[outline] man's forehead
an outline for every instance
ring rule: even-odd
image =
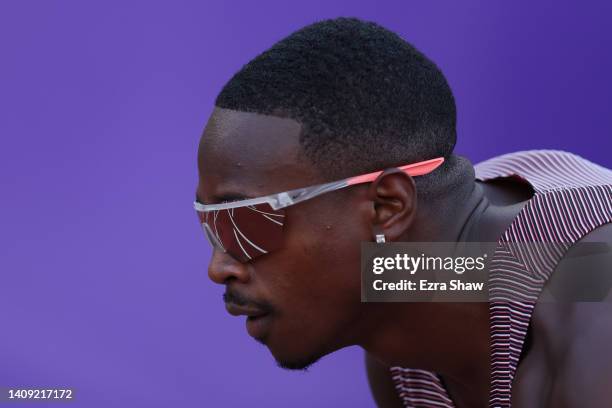
[[[299,141],[302,126],[295,120],[253,113],[216,108],[208,122],[200,142],[198,164],[200,175],[200,182],[198,194],[209,200],[221,196],[235,194],[250,196],[264,195],[312,184],[320,181],[319,175],[313,167],[303,156]]]

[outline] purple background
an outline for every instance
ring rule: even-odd
[[[247,337],[242,320],[227,316],[221,301],[222,288],[207,281],[206,268],[209,254],[191,206],[196,182],[196,146],[218,90],[240,66],[290,32],[318,19],[347,15],[374,20],[400,33],[438,63],[454,88],[459,112],[459,151],[475,161],[518,149],[554,148],[572,151],[611,168],[610,139],[612,132],[612,5],[605,1],[569,6],[551,2],[449,2],[264,1],[218,2],[190,1],[154,2],[6,1],[0,5],[0,184],[1,188],[0,235],[0,386],[76,387],[79,407],[307,407],[373,407],[362,366],[362,351],[354,347],[327,357],[307,373],[291,373],[277,368],[267,350]]]

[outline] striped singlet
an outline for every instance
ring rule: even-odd
[[[491,360],[491,381],[489,399],[489,407],[510,408],[512,383],[537,297],[567,249],[596,228],[612,221],[612,171],[570,153],[551,150],[535,150],[508,154],[493,158],[475,166],[476,179],[483,181],[501,177],[517,177],[529,183],[535,194],[526,204],[500,238],[490,264],[490,295],[493,300],[489,303]],[[438,407],[455,408],[453,403],[439,378],[434,372],[418,369],[390,367],[391,375],[397,391],[405,407],[420,408]],[[529,255],[532,259],[518,258],[507,246],[518,242],[538,242],[559,244],[562,250],[550,253],[537,252]],[[512,285],[504,282],[523,282],[528,289],[518,301],[495,302],[494,292],[508,290],[514,292],[519,285]],[[528,265],[539,264],[536,271]]]

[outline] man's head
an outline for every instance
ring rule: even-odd
[[[249,333],[268,346],[279,363],[285,367],[302,368],[324,355],[345,346],[358,343],[376,326],[360,302],[360,242],[372,240],[374,228],[382,231],[389,240],[405,239],[416,218],[417,201],[434,200],[447,187],[455,168],[454,148],[456,115],[453,96],[443,75],[430,60],[395,34],[375,24],[352,19],[336,19],[313,24],[294,33],[248,63],[228,82],[219,95],[201,141],[199,155],[200,182],[197,193],[199,202],[208,204],[262,196],[438,157],[446,157],[446,164],[429,175],[415,178],[396,172],[379,178],[373,183],[326,194],[286,209],[282,248],[243,264],[220,251],[214,251],[208,273],[212,280],[227,286],[226,300],[230,313],[249,315],[247,326]]]

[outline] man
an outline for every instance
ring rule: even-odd
[[[454,99],[447,82],[435,64],[401,38],[376,24],[342,18],[313,24],[290,35],[243,67],[222,89],[200,143],[196,209],[214,249],[209,269],[210,279],[226,287],[224,298],[229,313],[246,316],[248,333],[267,346],[281,367],[301,370],[328,353],[354,344],[366,349],[366,365],[374,397],[380,406],[508,407],[608,406],[612,398],[612,312],[607,302],[553,306],[530,303],[360,303],[360,243],[364,241],[390,242],[417,241],[567,242],[566,251],[547,260],[546,276],[538,282],[538,292],[577,242],[595,241],[612,242],[612,172],[571,154],[552,151],[518,153],[493,159],[474,168],[466,159],[454,155],[456,115]],[[501,259],[499,272],[520,280],[524,269],[505,267]]]

